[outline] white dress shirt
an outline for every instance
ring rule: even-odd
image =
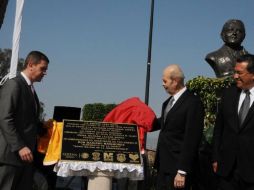
[[[244,91],[243,89],[240,95],[238,106],[238,113],[239,113],[241,106],[245,98],[246,94]],[[250,96],[250,106],[249,106],[250,108],[254,100],[254,88],[253,86],[250,90],[249,88]]]
[[[176,102],[187,89],[185,86],[184,88],[183,88],[178,92],[174,95],[173,96],[174,100],[172,106],[173,108],[173,106]],[[176,171],[180,174],[186,175],[187,173],[184,171],[180,170]]]
[[[21,74],[29,86],[33,85],[32,84],[32,83],[28,77],[22,72],[21,73]]]

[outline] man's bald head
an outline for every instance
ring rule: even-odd
[[[162,76],[163,85],[164,89],[170,94],[173,95],[183,88],[184,86],[184,74],[182,70],[179,66],[180,65],[173,64],[166,67],[163,72],[163,78]]]
[[[163,75],[165,74],[167,76],[172,78],[173,79],[177,78],[182,79],[183,82],[185,77],[183,72],[179,65],[175,64],[173,64],[168,66],[164,69]]]

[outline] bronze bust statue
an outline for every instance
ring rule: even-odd
[[[211,66],[215,73],[218,78],[222,77],[231,76],[233,73],[237,57],[248,53],[241,44],[243,41],[245,37],[245,28],[243,23],[241,20],[229,19],[224,25],[221,32],[221,37],[224,42],[224,44],[221,48],[216,51],[212,52],[208,54],[207,55],[205,59],[209,64]]]

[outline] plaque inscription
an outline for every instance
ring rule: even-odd
[[[90,121],[64,120],[63,130],[62,147],[61,156],[61,160],[91,161],[113,162],[116,163],[141,164],[139,146],[137,126],[132,124],[119,124],[102,122]]]

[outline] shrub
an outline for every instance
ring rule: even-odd
[[[84,105],[83,110],[83,114],[82,119],[88,121],[102,121],[107,114],[114,108],[118,105],[116,104],[108,104],[98,103],[94,103],[92,104],[88,104]]]
[[[204,105],[205,114],[204,125],[204,133],[205,137],[208,142],[211,142],[216,116],[217,111],[219,102],[220,102],[222,89],[230,87],[234,82],[232,77],[218,78],[209,78],[201,76],[197,76],[199,77],[193,78],[194,79],[188,81],[186,85],[188,89],[192,91],[196,94],[199,95]]]

